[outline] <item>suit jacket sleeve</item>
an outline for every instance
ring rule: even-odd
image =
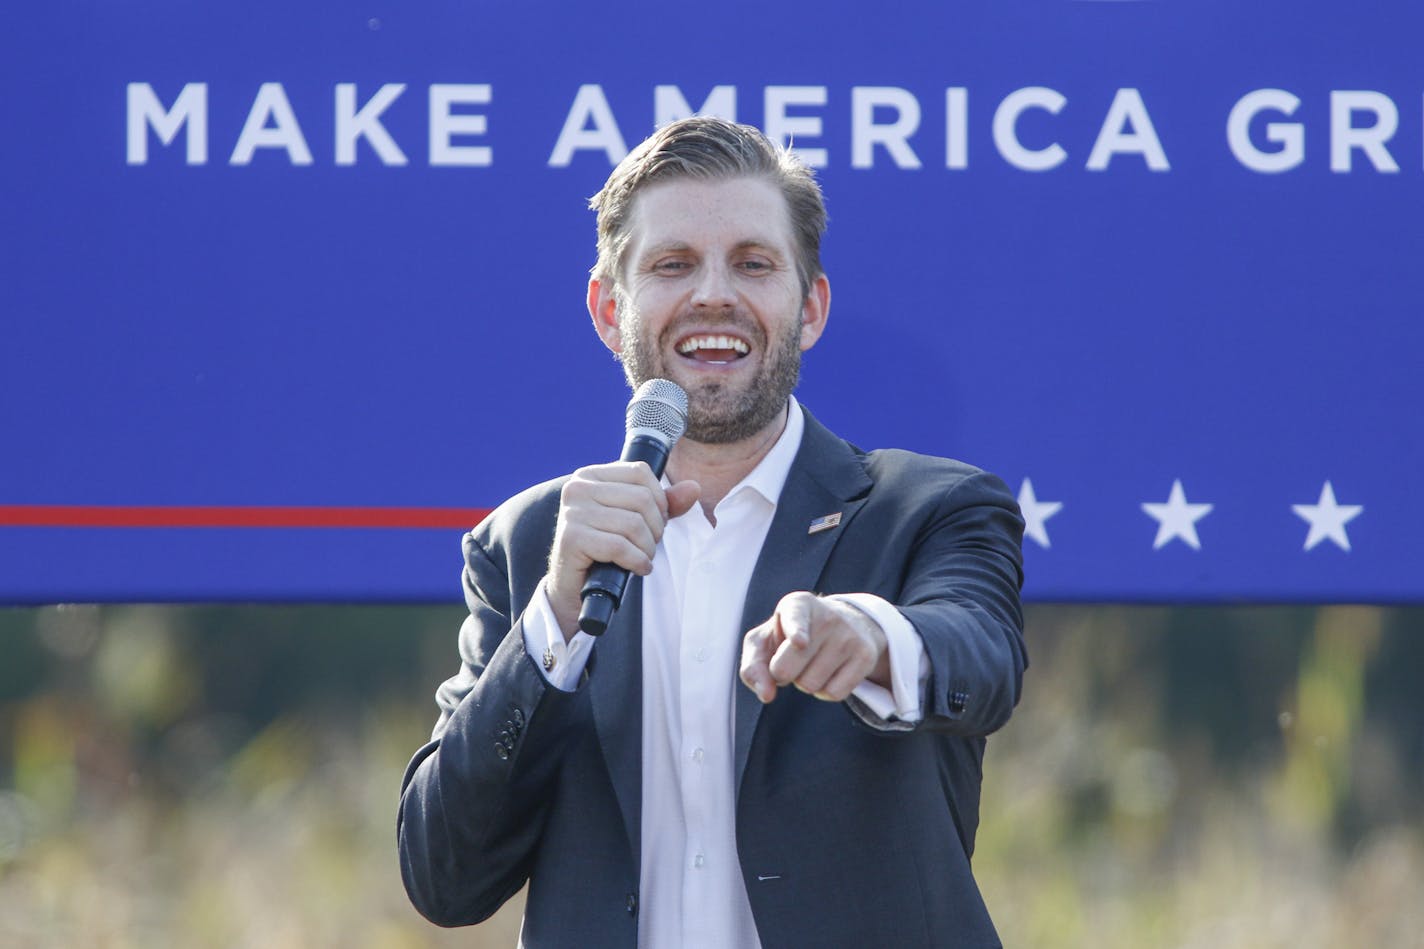
[[[431,921],[447,926],[466,925],[489,917],[526,882],[558,776],[559,746],[565,734],[570,695],[550,687],[527,654],[518,617],[536,585],[548,547],[539,528],[522,531],[538,549],[513,558],[496,537],[506,514],[498,512],[464,538],[464,591],[470,613],[460,631],[461,671],[437,690],[440,715],[432,740],[418,751],[404,775],[397,831],[403,880],[414,906]]]
[[[1017,504],[1000,478],[977,470],[953,482],[933,506],[913,543],[897,605],[922,637],[931,668],[924,698],[924,718],[918,727],[968,736],[984,736],[1005,724],[1018,700],[1027,661],[1019,591],[1022,584],[1021,542],[1023,525]]]

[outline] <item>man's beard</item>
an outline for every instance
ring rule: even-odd
[[[704,444],[727,444],[749,439],[770,425],[786,407],[789,396],[798,383],[801,358],[799,321],[791,321],[782,337],[769,347],[761,326],[756,321],[735,315],[723,322],[746,337],[764,356],[759,370],[740,392],[720,381],[708,380],[687,388],[690,413],[685,437]],[[662,358],[685,323],[678,319],[665,328],[661,339],[653,341],[640,331],[641,322],[634,308],[625,304],[620,310],[620,333],[624,346],[618,357],[633,390],[650,378],[664,378],[680,383]]]

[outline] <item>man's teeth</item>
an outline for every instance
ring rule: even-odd
[[[690,354],[700,349],[721,350],[731,350],[741,355],[746,355],[749,351],[748,345],[740,339],[726,336],[703,336],[689,338],[678,345],[677,350],[680,354]]]

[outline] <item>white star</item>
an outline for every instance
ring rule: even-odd
[[[1200,550],[1200,543],[1194,524],[1212,511],[1214,505],[1206,503],[1191,504],[1187,502],[1180,479],[1174,481],[1167,503],[1141,503],[1142,510],[1157,521],[1159,525],[1153,547],[1155,551],[1174,539],[1180,539],[1195,550]]]
[[[1017,498],[1025,523],[1025,536],[1030,537],[1044,548],[1050,548],[1050,541],[1046,529],[1045,522],[1061,510],[1063,506],[1062,502],[1041,502],[1037,500],[1030,478],[1024,478]]]
[[[1293,512],[1309,523],[1310,527],[1304,546],[1304,551],[1309,551],[1327,538],[1347,553],[1351,549],[1345,525],[1363,511],[1363,505],[1338,505],[1331,482],[1327,479],[1323,486],[1317,503],[1313,505],[1298,504],[1292,506]]]

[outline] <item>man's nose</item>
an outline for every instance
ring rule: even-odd
[[[736,294],[730,268],[721,264],[710,264],[701,268],[693,289],[692,302],[695,306],[714,308],[729,308],[736,304]]]

